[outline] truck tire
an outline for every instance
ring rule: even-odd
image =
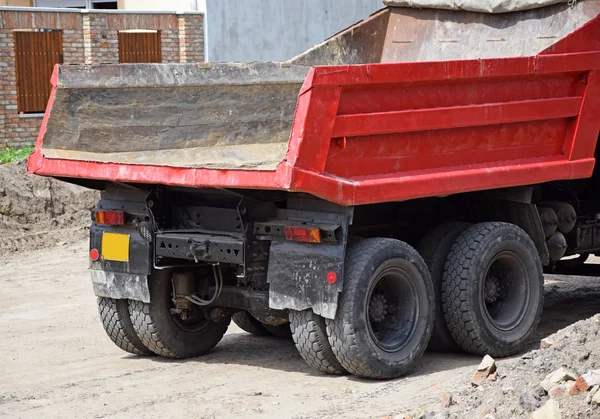
[[[232,315],[232,319],[235,324],[240,328],[246,332],[258,336],[269,336],[272,334],[267,331],[263,324],[252,316],[249,312],[245,311],[240,311]]]
[[[444,269],[447,258],[451,248],[457,238],[470,224],[466,222],[453,222],[441,224],[431,230],[422,238],[417,247],[417,250],[423,258],[428,267],[433,285],[435,300],[435,315],[431,339],[427,350],[442,352],[455,352],[460,351],[460,348],[455,342],[447,328],[442,307],[441,298],[441,292]]]
[[[269,324],[263,323],[263,326],[268,332],[276,337],[281,338],[288,339],[292,338],[292,334],[289,323],[284,324],[275,326]]]
[[[98,297],[97,301],[100,317],[105,331],[113,343],[126,352],[137,355],[150,356],[155,355],[141,341],[134,330],[128,309],[128,304],[127,300]]]
[[[543,306],[543,273],[538,251],[530,237],[520,228],[513,224],[498,222],[488,222],[470,226],[458,237],[450,252],[446,264],[442,287],[442,305],[447,326],[456,343],[465,351],[474,354],[501,357],[513,355],[521,349],[534,332],[540,318]]]
[[[230,321],[217,323],[207,319],[198,320],[194,322],[186,323],[171,314],[172,302],[172,295],[171,272],[167,270],[154,271],[148,282],[150,293],[150,303],[145,303],[141,301],[129,300],[129,311],[135,331],[145,346],[158,355],[169,358],[183,359],[202,355],[208,352],[221,340],[227,329]]]
[[[294,342],[298,351],[307,364],[321,372],[329,374],[345,374],[346,372],[335,356],[329,343],[326,330],[325,319],[320,316],[315,314],[311,309],[300,311],[290,310],[290,326]]]
[[[383,238],[373,238],[363,240],[350,246],[346,254],[344,288],[340,295],[335,319],[326,319],[328,338],[336,358],[347,371],[360,377],[381,379],[394,378],[406,374],[412,370],[426,349],[430,338],[434,315],[434,301],[433,288],[427,266],[416,250],[404,242]]]

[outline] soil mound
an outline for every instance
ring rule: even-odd
[[[90,211],[96,204],[99,198],[99,192],[49,178],[28,174],[26,170],[26,158],[0,166],[0,256],[15,252],[70,243],[84,239],[87,235],[90,222]]]

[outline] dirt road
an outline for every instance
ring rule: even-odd
[[[291,342],[274,338],[260,338],[249,335],[232,325],[227,335],[212,353],[204,357],[186,361],[172,361],[159,358],[143,358],[127,355],[109,341],[100,324],[87,268],[86,242],[0,258],[0,417],[200,417],[289,418],[345,417],[356,418],[394,416],[438,406],[442,393],[468,387],[471,375],[481,358],[464,355],[426,354],[413,376],[382,382],[360,380],[352,377],[335,377],[318,374],[304,364]],[[537,346],[540,338],[576,321],[600,312],[600,279],[549,277],[546,287],[546,309],[538,335],[531,346]]]

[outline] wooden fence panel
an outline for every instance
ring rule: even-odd
[[[162,63],[161,42],[161,30],[154,32],[119,32],[119,63]]]
[[[49,98],[51,89],[50,80],[54,65],[63,63],[62,31],[14,31],[14,39],[16,74],[18,107],[19,113],[37,113],[44,112]]]

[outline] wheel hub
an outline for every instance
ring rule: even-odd
[[[369,306],[369,317],[371,321],[378,323],[383,321],[388,313],[388,307],[386,298],[381,294],[377,294],[372,296]]]
[[[486,280],[484,287],[484,295],[486,303],[491,303],[495,302],[499,298],[500,288],[500,283],[498,279],[494,276],[489,275]]]

